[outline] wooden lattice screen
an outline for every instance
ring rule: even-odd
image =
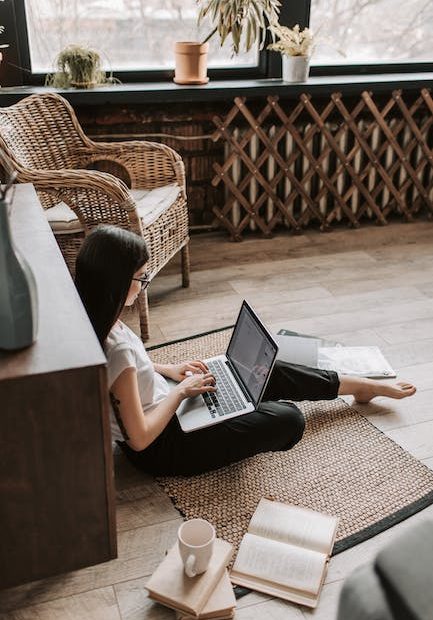
[[[214,142],[222,138],[227,146],[224,164],[214,163],[215,176],[212,181],[213,186],[224,183],[226,190],[226,202],[222,208],[213,207],[218,222],[229,231],[233,239],[240,240],[246,226],[260,229],[265,236],[270,236],[276,225],[283,223],[295,232],[316,221],[322,230],[329,230],[333,221],[342,220],[357,228],[362,218],[369,217],[381,224],[386,224],[391,214],[397,214],[410,222],[420,212],[433,213],[433,171],[433,101],[429,91],[424,88],[415,101],[407,102],[400,91],[394,91],[388,101],[379,107],[369,92],[363,92],[359,100],[349,106],[339,93],[332,94],[329,101],[316,107],[309,95],[301,95],[298,103],[280,101],[278,97],[267,97],[266,105],[257,111],[243,98],[236,98],[233,107],[224,119],[214,118],[217,129],[213,136]]]

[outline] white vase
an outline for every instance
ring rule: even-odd
[[[309,56],[298,56],[282,55],[282,77],[283,81],[292,83],[301,82],[305,82],[308,78],[310,58]]]

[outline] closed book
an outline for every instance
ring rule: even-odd
[[[236,605],[236,601],[232,585],[229,578],[228,571],[225,570],[222,577],[211,594],[200,615],[198,616],[199,620],[223,620],[233,618]],[[177,610],[176,617],[177,620],[189,620],[194,617]]]
[[[162,562],[151,577],[146,585],[150,598],[169,607],[197,618],[203,610],[213,591],[221,579],[226,567],[231,559],[233,551],[232,545],[222,539],[216,539],[212,555],[208,569],[200,575],[191,578],[186,575],[177,543],[172,547]]]

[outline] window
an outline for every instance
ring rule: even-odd
[[[163,81],[171,80],[174,66],[174,42],[182,40],[204,40],[211,29],[205,24],[197,31],[196,17],[198,12],[196,0],[1,0],[0,5],[0,23],[6,26],[0,42],[10,44],[4,54],[0,80],[3,85],[43,84],[46,73],[52,71],[56,54],[69,43],[80,43],[100,51],[105,69],[112,72],[124,82]],[[303,27],[309,24],[326,42],[319,45],[312,60],[311,75],[396,72],[403,71],[433,71],[433,48],[430,42],[433,25],[433,0],[331,0],[282,0],[280,18],[282,24],[292,26],[297,23]],[[259,50],[258,46],[246,53],[232,56],[229,40],[222,49],[216,35],[210,40],[209,75],[213,79],[277,78],[282,75],[280,54]],[[337,47],[345,52],[345,57],[338,54]]]
[[[103,60],[104,68],[116,71],[134,71],[174,69],[174,41],[203,40],[211,30],[204,23],[199,31],[196,24],[198,10],[195,0],[25,0],[31,67],[33,73],[44,73],[52,71],[54,59],[60,50],[71,43],[82,44],[93,48],[100,52]],[[258,45],[247,53],[243,52],[232,58],[229,42],[222,49],[216,36],[210,39],[209,67],[257,67],[259,59]]]
[[[319,31],[319,38],[326,40],[329,36],[332,40],[319,45],[312,60],[312,65],[335,64],[388,64],[412,62],[433,62],[433,49],[431,41],[431,33],[433,26],[433,2],[429,0],[409,0],[405,2],[393,0],[335,0],[331,3],[327,0],[311,0],[310,15],[310,24],[314,32]],[[345,53],[345,58],[337,53],[336,46]]]

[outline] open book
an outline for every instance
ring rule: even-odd
[[[221,539],[216,538],[209,568],[202,574],[192,578],[186,575],[177,542],[171,549],[151,577],[145,586],[149,592],[150,598],[166,606],[191,616],[198,617],[202,612],[212,593],[221,579],[226,568],[232,557],[233,548],[231,544]]]
[[[325,576],[328,562],[334,543],[338,522],[337,518],[304,508],[265,499],[261,499],[248,527],[248,531],[243,538],[230,577],[233,583],[304,605],[311,607],[316,607]]]

